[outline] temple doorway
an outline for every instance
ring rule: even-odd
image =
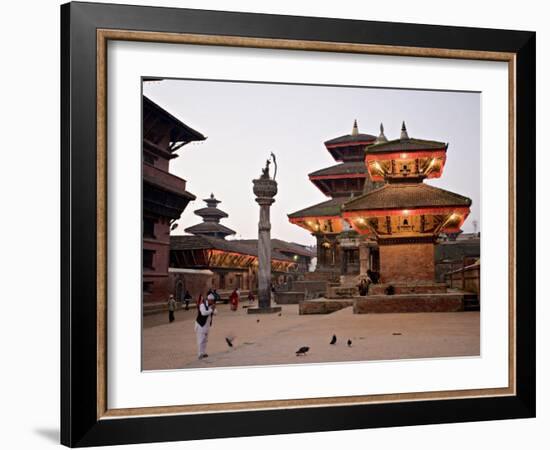
[[[178,280],[176,284],[176,288],[175,297],[176,301],[181,302],[183,301],[184,297],[184,285],[182,281],[180,280]]]

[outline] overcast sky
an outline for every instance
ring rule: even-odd
[[[480,209],[480,93],[475,93],[344,87],[182,80],[164,80],[144,83],[144,94],[189,126],[207,136],[206,142],[188,144],[178,151],[179,157],[170,162],[170,172],[187,180],[187,189],[198,198],[184,210],[174,234],[184,234],[184,229],[202,221],[193,211],[206,205],[201,201],[212,193],[222,202],[218,207],[230,215],[220,222],[235,230],[238,238],[256,238],[259,207],[254,200],[251,180],[258,177],[271,151],[276,154],[278,165],[277,180],[279,190],[271,209],[272,237],[307,244],[316,242],[307,231],[288,222],[287,214],[329,199],[308,180],[308,173],[337,164],[323,145],[324,141],[350,133],[354,119],[358,120],[360,132],[378,135],[380,122],[384,122],[385,134],[389,140],[399,137],[401,122],[405,120],[410,137],[448,142],[447,160],[442,177],[426,183],[472,198],[471,214],[462,228],[466,232],[473,232],[473,220],[478,221],[477,230],[481,230]]]

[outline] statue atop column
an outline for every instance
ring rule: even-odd
[[[248,308],[248,313],[271,313],[280,311],[282,307],[271,307],[271,267],[270,208],[275,200],[274,198],[277,193],[277,183],[275,180],[277,169],[276,157],[272,152],[270,156],[272,160],[275,168],[273,178],[270,177],[270,166],[271,162],[268,158],[259,178],[253,180],[253,191],[256,196],[256,201],[260,206],[260,215],[258,228],[258,308]]]

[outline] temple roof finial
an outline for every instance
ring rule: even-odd
[[[214,208],[220,203],[222,202],[217,199],[216,199],[213,193],[212,192],[209,197],[202,200],[208,205],[206,206]]]
[[[408,133],[406,128],[405,121],[403,121],[402,124],[400,139],[409,139]]]
[[[380,123],[380,133],[375,142],[375,144],[381,143],[383,142],[387,142],[387,139],[384,133],[384,128],[383,123]]]
[[[357,136],[359,133],[357,121],[357,119],[355,119],[354,122],[351,135],[353,136]]]

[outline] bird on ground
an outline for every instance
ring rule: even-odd
[[[278,315],[279,317],[282,316],[282,313],[279,313]]]
[[[352,342],[351,339],[348,339],[347,343],[348,347],[351,347],[352,346]]]
[[[309,351],[309,347],[305,346],[300,348],[296,352],[296,356],[305,355]]]
[[[333,335],[331,340],[330,343],[332,345],[333,345],[337,342],[337,338],[336,335]]]
[[[260,321],[260,319],[257,319],[257,323],[261,322]]]
[[[225,340],[227,344],[229,347],[233,347],[233,342],[234,338],[230,337],[225,337]]]

